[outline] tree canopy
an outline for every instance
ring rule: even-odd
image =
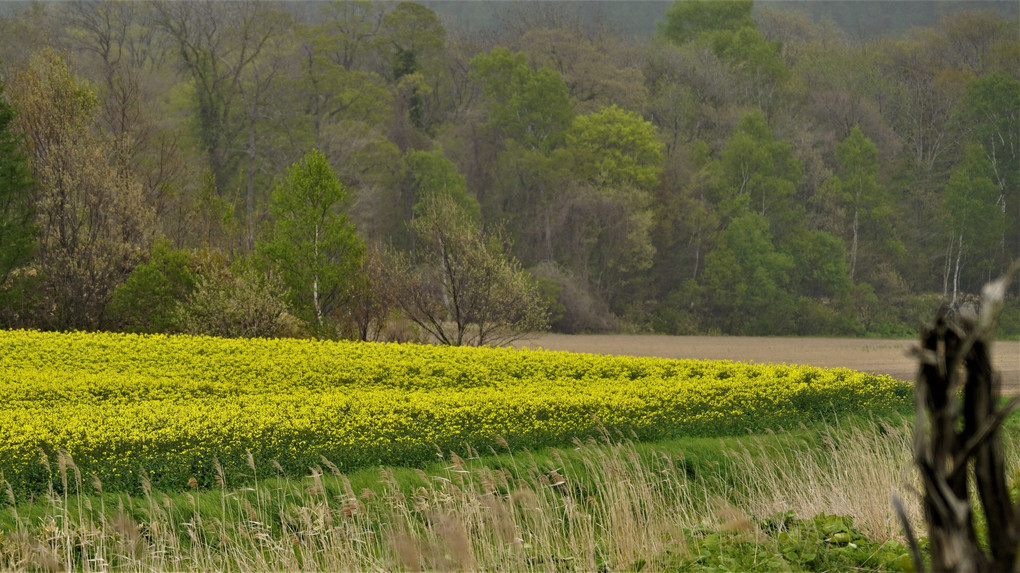
[[[987,278],[1002,272],[1020,252],[1020,42],[1015,33],[1016,6],[961,3],[905,10],[890,6],[879,23],[872,3],[754,3],[750,0],[678,0],[669,4],[621,2],[594,12],[581,3],[431,3],[348,0],[312,3],[147,0],[143,2],[11,3],[0,15],[0,316],[2,326],[66,329],[202,330],[222,333],[441,339],[413,321],[411,307],[398,305],[388,265],[401,265],[435,304],[440,322],[457,325],[436,259],[435,233],[454,232],[471,264],[502,276],[503,292],[528,292],[536,278],[558,329],[712,333],[902,335],[915,327],[918,310],[943,302],[960,311]],[[480,323],[518,333],[522,324],[508,313],[468,322],[471,341],[494,341]],[[1002,328],[1020,333],[1019,293],[1011,292]],[[876,22],[872,30],[846,25],[856,21]],[[231,319],[253,327],[224,328]]]
[[[674,3],[666,12],[666,18],[660,30],[664,37],[676,43],[680,44],[696,39],[702,34],[709,32],[729,31],[734,32],[747,27],[753,28],[755,24],[752,18],[753,0],[681,0]]]

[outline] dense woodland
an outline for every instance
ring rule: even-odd
[[[246,2],[109,1],[9,4],[0,17],[0,326],[29,328],[438,340],[447,343],[496,344],[517,332],[548,326],[562,332],[636,331],[681,334],[913,335],[920,320],[944,302],[952,311],[967,307],[980,287],[1020,254],[1020,49],[1016,14],[958,2],[953,13],[893,35],[866,34],[780,3],[685,1],[660,4],[656,27],[642,34],[615,17],[592,17],[583,3],[508,2],[454,5],[355,1],[296,3]],[[1003,319],[1007,332],[1020,332],[1015,291]]]

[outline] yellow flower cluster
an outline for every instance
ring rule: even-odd
[[[599,434],[604,427],[646,440],[681,435],[714,435],[795,424],[842,412],[906,407],[910,389],[894,379],[841,369],[623,357],[522,350],[299,340],[224,339],[182,336],[0,331],[0,472],[19,489],[34,489],[50,481],[53,470],[41,463],[40,451],[53,460],[57,451],[66,449],[83,472],[97,475],[106,487],[137,488],[139,471],[166,487],[184,487],[191,477],[213,484],[215,459],[244,472],[247,450],[253,453],[261,472],[274,459],[289,472],[304,472],[324,456],[346,469],[373,464],[418,464],[434,458],[439,450],[496,447],[498,435],[514,447],[539,447]]]

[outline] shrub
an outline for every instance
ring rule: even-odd
[[[285,290],[279,277],[271,273],[267,274],[247,265],[242,265],[235,272],[227,268],[213,268],[202,274],[192,295],[176,308],[176,330],[187,334],[242,338],[298,336],[302,333],[301,322],[290,314],[284,300]]]
[[[674,335],[694,335],[703,333],[699,327],[698,320],[693,310],[695,305],[693,301],[697,300],[696,287],[692,281],[687,281],[682,287],[673,291],[661,302],[654,308],[651,314],[651,328],[658,333]]]
[[[571,334],[582,333],[597,333],[615,331],[619,326],[619,322],[610,310],[607,304],[592,293],[582,280],[551,262],[542,262],[531,271],[545,287],[545,293],[549,295],[556,294],[555,302],[548,305],[553,314],[549,321],[552,331]]]
[[[124,282],[117,287],[106,310],[107,326],[120,331],[139,333],[162,333],[171,332],[178,320],[177,309],[195,290],[198,285],[197,262],[188,251],[172,248],[168,242],[162,241],[153,245],[148,261],[136,267]]]
[[[819,335],[860,336],[864,334],[863,328],[858,324],[837,304],[828,304],[806,297],[800,297],[794,311],[795,329],[795,334],[804,336]]]

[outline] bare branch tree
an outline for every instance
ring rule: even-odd
[[[440,343],[451,345],[493,345],[506,344],[528,333],[545,328],[546,315],[535,284],[517,262],[508,257],[498,235],[482,233],[475,222],[451,198],[440,196],[427,201],[422,214],[411,223],[417,239],[419,263],[415,266],[407,256],[394,255],[388,270],[388,283],[394,285],[397,304],[410,320]]]

